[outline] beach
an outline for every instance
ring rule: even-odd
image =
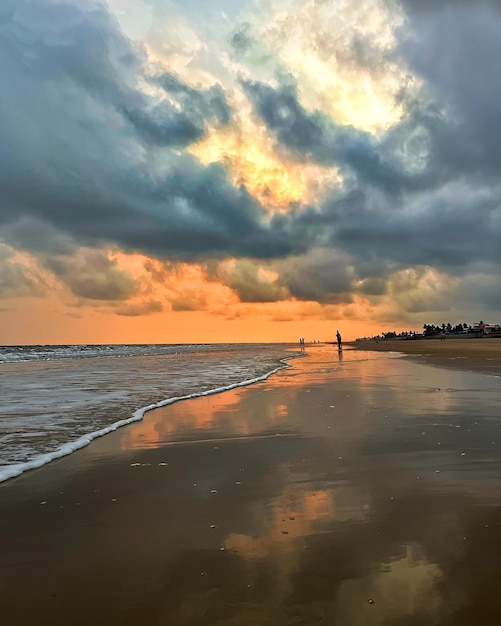
[[[450,336],[441,341],[439,338],[419,339],[360,340],[348,343],[349,347],[359,350],[366,350],[382,352],[398,352],[409,355],[417,356],[428,363],[442,366],[469,369],[486,372],[496,372],[501,370],[501,338],[480,337],[466,338],[459,338]]]
[[[285,360],[299,355],[299,350],[289,344],[131,344],[127,345],[0,346],[0,482],[35,467],[39,467],[89,444],[93,440],[126,424],[141,420],[147,410],[177,401],[209,394],[262,380],[287,364]]]
[[[175,403],[146,412],[143,419],[96,439],[85,448],[0,484],[0,597],[3,623],[9,626],[157,625],[180,626],[323,624],[354,626],[397,624],[462,626],[500,624],[501,612],[496,594],[501,580],[501,393],[500,378],[488,372],[441,366],[395,352],[306,345],[305,357],[291,360],[288,367],[255,384]]]

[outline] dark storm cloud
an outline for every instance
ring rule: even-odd
[[[306,255],[292,258],[276,263],[276,268],[280,276],[280,282],[294,298],[299,300],[316,301],[328,304],[345,303],[352,302],[354,293],[364,296],[381,296],[387,293],[389,275],[400,266],[390,261],[366,261],[361,257],[352,256],[340,250],[338,245],[336,250],[331,247],[319,248],[311,251]]]
[[[40,258],[43,264],[77,296],[81,298],[96,300],[125,300],[136,294],[137,288],[135,280],[126,272],[118,268],[117,263],[104,252],[97,250],[75,250],[73,256],[48,254]]]
[[[193,116],[204,117],[213,117],[222,125],[228,124],[230,120],[231,111],[222,89],[219,85],[215,85],[203,91],[196,90],[188,86],[172,74],[165,73],[156,79],[156,80],[168,94],[178,98],[185,111]]]
[[[461,293],[464,301],[482,302],[489,309],[497,311],[501,310],[501,282],[499,279],[499,271],[492,271],[490,274],[476,275],[467,278],[463,281]]]
[[[161,86],[170,97],[175,99],[182,110],[178,111],[173,105],[164,101],[160,103],[153,102],[150,106],[142,109],[124,107],[124,114],[131,121],[142,138],[153,145],[182,147],[201,139],[206,133],[206,122],[210,121],[222,125],[226,125],[230,122],[231,112],[221,87],[216,85],[204,91],[199,91],[188,86],[172,74],[165,73],[151,81]]]
[[[463,183],[451,183],[448,187],[409,199],[405,203],[390,204],[385,197],[358,192],[344,197],[335,197],[325,203],[321,210],[301,218],[306,229],[313,223],[317,229],[323,223],[325,245],[340,247],[355,257],[357,266],[384,260],[389,262],[392,270],[411,265],[431,265],[458,274],[471,263],[482,260],[497,264],[501,262],[501,249],[499,242],[501,235],[501,189],[473,190]]]
[[[413,265],[430,265],[459,276],[466,274],[470,265],[480,259],[498,266],[501,262],[501,191],[498,180],[501,163],[501,80],[495,60],[501,57],[501,16],[492,3],[469,4],[452,2],[444,11],[437,2],[431,9],[413,12],[409,21],[398,33],[399,40],[394,59],[406,65],[424,81],[419,93],[401,92],[397,98],[405,113],[401,121],[379,139],[350,127],[339,126],[323,114],[307,112],[300,104],[298,91],[289,85],[273,88],[269,85],[247,81],[243,86],[257,113],[280,145],[287,148],[298,160],[338,166],[345,177],[345,185],[320,206],[298,213],[294,222],[297,229],[301,225],[305,232],[315,232],[315,243],[344,250],[353,257],[353,268],[358,277],[362,264],[380,264],[381,276],[362,280],[360,289],[384,293],[387,273]],[[328,294],[330,288],[321,283],[314,292]]]
[[[137,250],[162,257],[192,259],[204,255],[260,255],[264,257],[286,255],[299,240],[289,237],[285,220],[276,218],[267,224],[264,210],[245,189],[234,188],[221,166],[203,167],[195,158],[164,147],[183,145],[203,135],[205,121],[227,124],[230,112],[221,89],[217,86],[198,92],[167,73],[154,79],[178,103],[177,107],[143,94],[137,84],[150,79],[143,71],[143,53],[124,36],[104,6],[98,2],[79,3],[71,1],[33,3],[21,0],[3,6],[0,27],[0,72],[5,88],[0,91],[0,184],[2,192],[0,222],[4,235],[16,231],[17,243],[29,249],[38,245],[18,221],[38,222],[71,237],[80,244],[91,246],[112,241],[127,250]],[[153,155],[147,146],[163,146],[163,152]]]
[[[205,135],[205,122],[215,116],[222,123],[228,123],[230,112],[220,88],[214,86],[203,93],[185,86],[179,79],[170,76],[170,84],[177,82],[176,89],[169,90],[173,97],[180,96],[180,108],[166,101],[159,103],[138,89],[138,80],[144,79],[168,86],[169,76],[153,78],[145,76],[143,67],[146,59],[143,49],[124,36],[104,5],[99,2],[91,1],[79,4],[71,0],[50,3],[46,0],[35,4],[27,1],[13,2],[6,0],[12,6],[2,23],[0,34],[0,44],[6,55],[4,71],[7,77],[15,73],[19,88],[31,91],[39,85],[47,101],[58,92],[64,96],[92,98],[108,107],[112,107],[129,119],[144,138],[155,143],[185,145]],[[84,102],[80,104],[83,113]]]
[[[406,7],[414,6],[409,22],[398,33],[400,40],[397,51],[401,58],[424,83],[418,96],[405,102],[406,117],[382,138],[379,148],[383,154],[397,153],[403,158],[402,147],[415,152],[422,151],[433,176],[420,178],[424,185],[397,198],[389,198],[361,185],[349,194],[337,194],[325,203],[314,219],[323,222],[331,237],[331,245],[339,245],[358,259],[389,260],[401,267],[412,265],[431,265],[459,276],[467,274],[472,263],[482,260],[499,268],[501,261],[501,189],[499,183],[499,172],[501,165],[501,80],[496,61],[501,56],[501,15],[498,2],[479,2],[417,3],[403,2]]]
[[[229,287],[236,292],[241,302],[257,303],[262,302],[275,302],[285,299],[288,295],[283,286],[274,280],[268,279],[260,274],[260,266],[249,259],[237,260],[231,267],[225,265],[219,266],[213,263],[208,264],[206,270],[206,274],[209,280],[217,281]]]
[[[290,85],[284,85],[274,88],[264,83],[245,81],[243,86],[257,113],[277,139],[279,143],[286,147],[298,160],[315,162],[324,165],[336,165],[345,173],[353,172],[356,176],[358,183],[377,186],[391,193],[420,188],[426,184],[430,174],[409,175],[390,162],[384,159],[374,138],[367,132],[361,131],[351,126],[338,125],[330,118],[321,112],[309,113],[300,105],[296,88]]]
[[[151,145],[179,147],[184,147],[203,137],[204,133],[204,127],[187,116],[173,111],[171,106],[164,103],[154,106],[151,110],[125,109],[124,114],[134,126],[141,138]]]
[[[428,11],[420,11],[413,15],[409,23],[411,31],[401,32],[398,51],[413,72],[424,79],[426,92],[446,111],[446,120],[437,130],[436,144],[443,167],[456,168],[460,173],[475,174],[479,176],[497,176],[501,163],[499,144],[501,140],[501,80],[497,62],[501,53],[501,3],[484,2],[474,3],[459,2],[444,7],[439,3]]]
[[[350,264],[350,260],[346,255],[330,249],[318,249],[306,256],[284,262],[284,266],[281,270],[281,279],[292,295],[299,300],[309,300],[330,303],[351,301],[352,297],[348,292],[350,291],[353,274]]]

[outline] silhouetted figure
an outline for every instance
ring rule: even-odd
[[[342,350],[342,338],[340,333],[338,329],[336,332],[336,335],[338,347],[339,350]]]

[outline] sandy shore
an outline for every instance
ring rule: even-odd
[[[2,622],[10,626],[200,626],[316,624],[355,626],[394,624],[492,625],[501,623],[501,608],[497,600],[501,573],[501,427],[499,423],[500,392],[497,379],[480,374],[434,368],[393,355],[346,350],[341,354],[330,347],[307,348],[308,358],[293,360],[292,367],[262,383],[217,395],[181,402],[146,414],[144,420],[98,440],[70,456],[0,485],[0,595]]]
[[[501,338],[485,338],[464,339],[448,338],[443,341],[439,339],[405,340],[385,340],[376,342],[375,340],[350,342],[346,344],[350,348],[358,350],[366,350],[382,352],[394,351],[410,355],[423,355],[429,363],[443,366],[473,369],[478,371],[493,372],[501,371]]]

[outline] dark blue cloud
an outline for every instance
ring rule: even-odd
[[[243,255],[269,257],[284,255],[307,245],[289,237],[284,219],[269,220],[261,205],[243,188],[234,188],[221,166],[204,167],[193,157],[177,150],[204,135],[207,123],[227,124],[231,113],[221,88],[216,86],[203,90],[193,89],[171,74],[165,73],[152,78],[144,70],[144,52],[124,36],[104,5],[98,2],[80,3],[72,0],[31,2],[21,0],[11,3],[0,24],[0,73],[4,87],[0,92],[0,120],[2,135],[0,146],[0,186],[3,201],[0,210],[0,223],[4,236],[16,237],[16,245],[33,247],[33,223],[51,232],[56,229],[89,246],[108,242],[164,258],[196,259],[205,256]],[[139,83],[150,80],[169,94],[169,100],[158,100],[140,90]]]
[[[443,123],[437,130],[436,145],[440,167],[448,167],[462,175],[497,176],[501,162],[499,147],[501,139],[501,79],[496,62],[501,54],[501,3],[482,1],[477,3],[435,3],[426,10],[424,6],[412,13],[407,30],[401,32],[398,52],[414,74],[423,79],[426,93],[443,109]]]
[[[197,90],[190,87],[172,74],[165,73],[154,78],[150,81],[161,86],[170,97],[170,101],[175,100],[177,107],[167,101],[157,102],[147,102],[145,96],[142,108],[125,105],[123,111],[127,119],[131,121],[141,138],[152,145],[184,147],[203,138],[207,133],[207,122],[220,126],[226,126],[231,120],[231,111],[221,87],[217,85],[213,86],[206,90]]]

